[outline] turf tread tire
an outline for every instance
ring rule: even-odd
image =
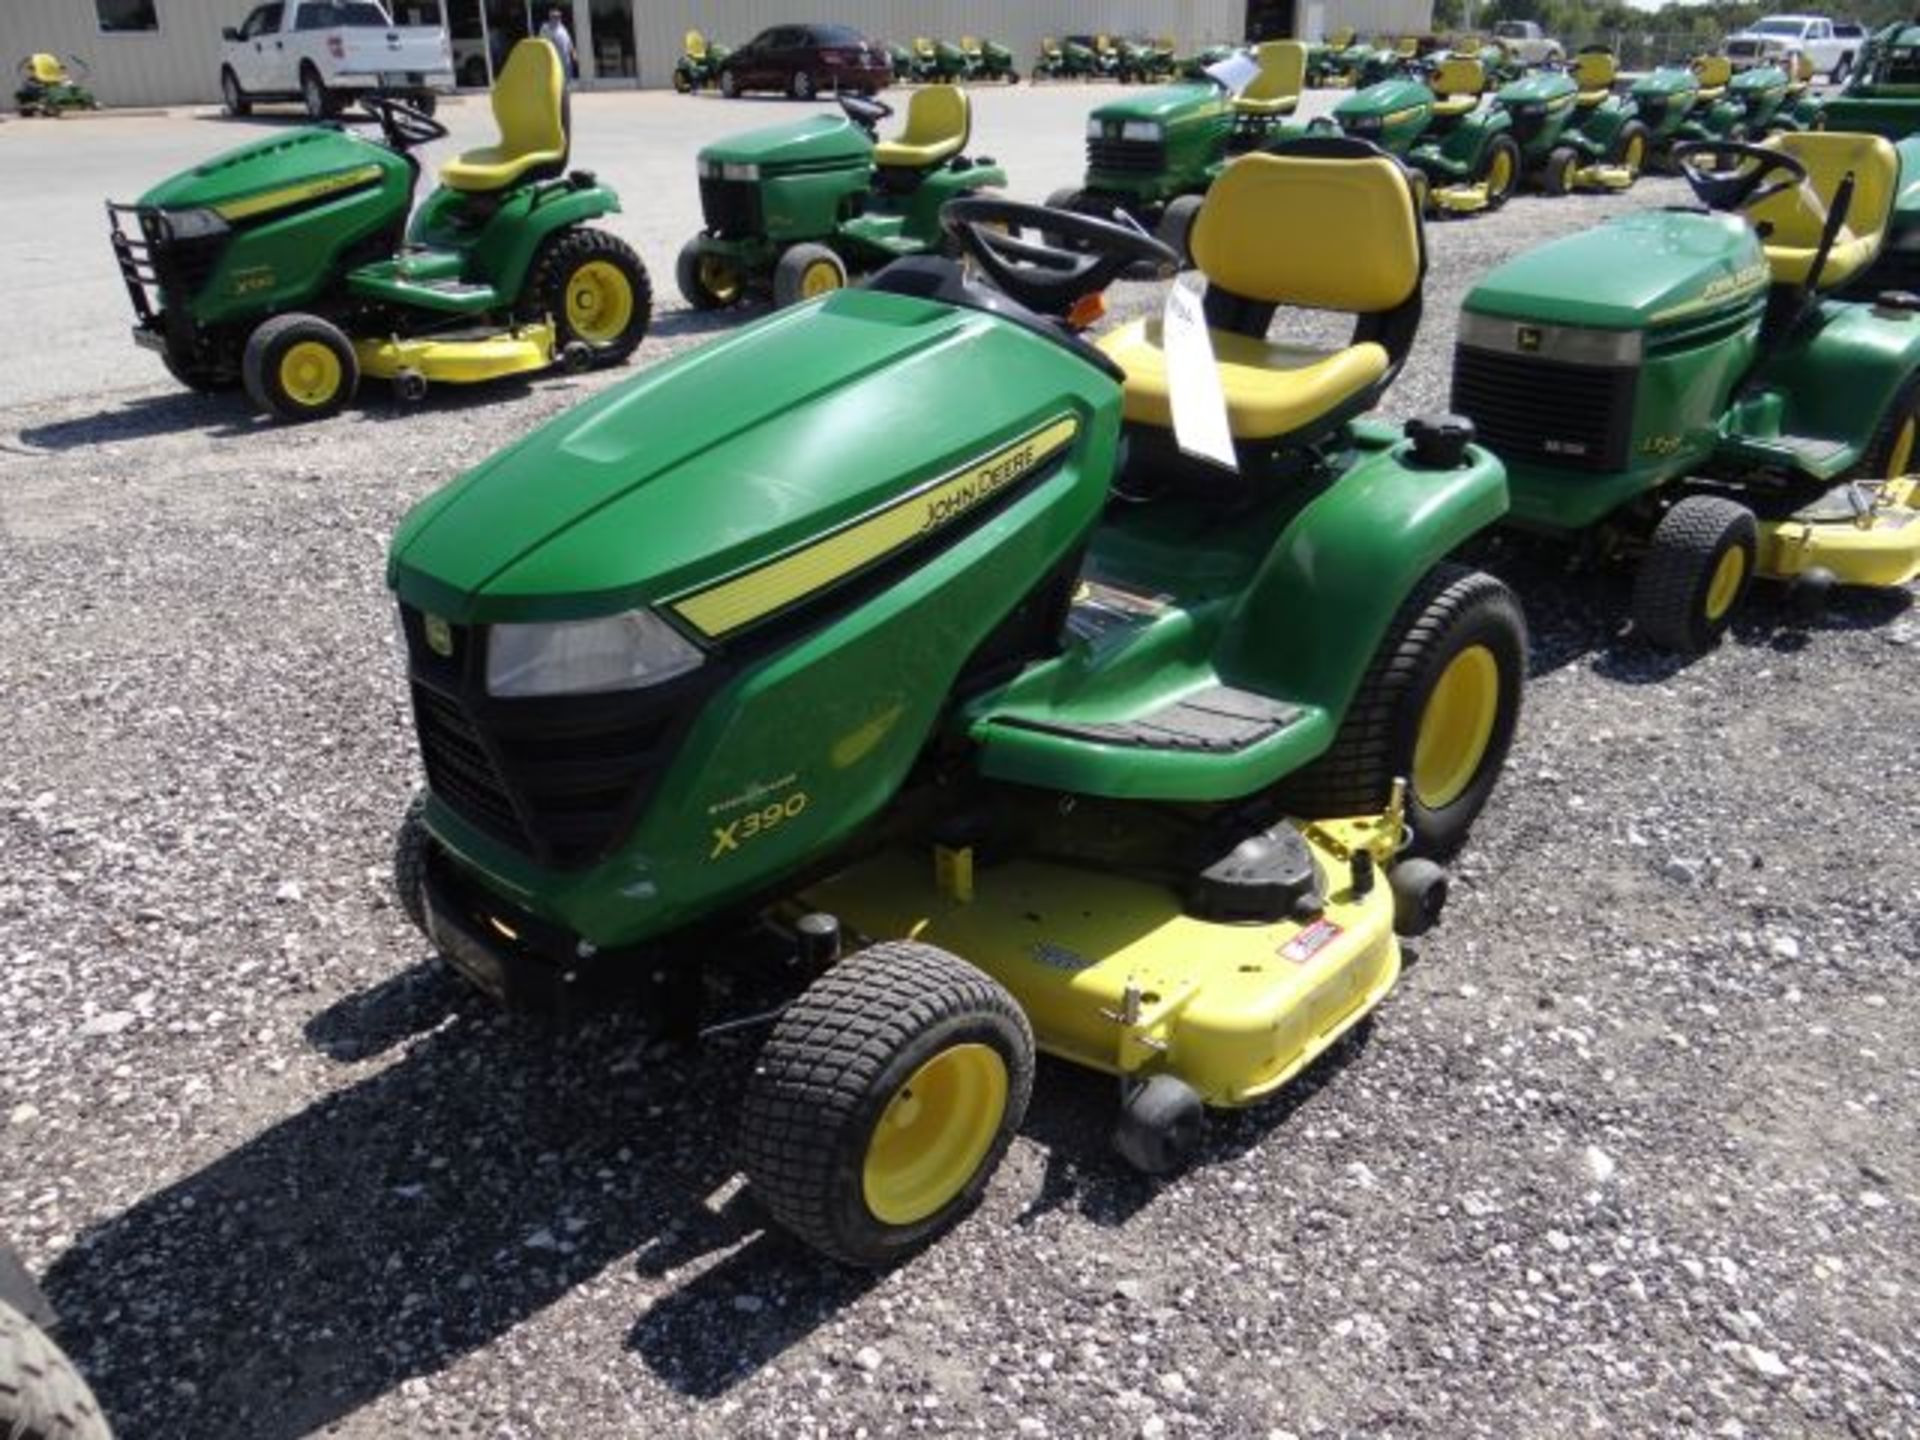
[[[1851,473],[1856,478],[1885,479],[1898,433],[1905,421],[1911,417],[1920,423],[1920,372],[1916,372],[1903,383],[1878,424],[1860,462]],[[1916,446],[1907,468],[1912,470],[1915,461],[1920,460],[1920,446]]]
[[[1350,703],[1334,741],[1326,752],[1280,785],[1277,794],[1290,813],[1311,817],[1375,814],[1387,805],[1396,778],[1410,778],[1413,748],[1425,702],[1443,667],[1448,637],[1490,623],[1507,654],[1495,656],[1501,664],[1501,710],[1473,783],[1441,813],[1425,812],[1410,793],[1407,804],[1413,854],[1444,855],[1458,848],[1496,782],[1518,724],[1527,652],[1527,633],[1523,610],[1510,588],[1490,574],[1452,562],[1440,562],[1419,582],[1398,608]]]
[[[66,1356],[41,1329],[12,1307],[0,1301],[0,1434],[11,1440],[111,1440],[110,1430],[92,1393]]]
[[[321,317],[303,312],[290,312],[265,319],[248,338],[242,357],[242,382],[247,395],[257,407],[293,424],[326,418],[341,412],[354,398],[360,377],[358,361],[351,343],[339,328]],[[341,363],[344,378],[332,399],[316,407],[306,407],[284,395],[276,381],[269,381],[269,372],[279,370],[281,342],[295,343],[287,337],[312,340],[329,345]]]
[[[802,288],[806,274],[815,264],[829,262],[835,267],[839,277],[838,289],[847,288],[849,278],[845,262],[829,247],[815,243],[802,243],[793,246],[780,255],[772,275],[772,290],[775,308],[785,308],[802,303],[806,298]]]
[[[1004,988],[974,966],[930,945],[898,940],[873,945],[832,966],[786,1009],[761,1050],[743,1100],[739,1145],[740,1164],[754,1193],[780,1225],[813,1248],[846,1264],[871,1267],[890,1263],[942,1232],[976,1203],[1025,1115],[1034,1077],[1033,1038],[1026,1016]],[[1007,1103],[997,1134],[967,1185],[935,1214],[908,1225],[887,1225],[866,1210],[860,1171],[874,1125],[894,1093],[928,1057],[949,1045],[974,1041],[992,1044],[1007,1066]]]
[[[576,225],[545,242],[532,268],[526,291],[542,312],[553,319],[556,351],[577,339],[567,321],[565,281],[580,265],[601,260],[621,270],[631,287],[633,312],[627,327],[615,340],[602,344],[588,342],[596,367],[623,364],[643,341],[651,322],[653,301],[651,279],[642,259],[628,243],[607,231]]]
[[[1635,578],[1633,600],[1634,626],[1650,641],[1666,650],[1696,655],[1712,647],[1729,624],[1753,578],[1758,545],[1756,520],[1748,508],[1721,496],[1696,495],[1683,498],[1668,510],[1657,526]],[[1714,572],[1729,540],[1743,544],[1747,553],[1746,570],[1739,589],[1718,621],[1710,621],[1705,614],[1705,597]]]
[[[419,932],[430,937],[424,895],[424,886],[433,842],[425,824],[426,795],[423,791],[411,799],[396,830],[392,858],[392,878],[397,900],[403,913]]]

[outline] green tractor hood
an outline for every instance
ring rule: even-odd
[[[172,210],[203,208],[211,210],[232,221],[384,182],[411,181],[407,159],[385,146],[340,129],[315,127],[293,130],[231,150],[163,181],[141,196],[138,204]]]
[[[1063,417],[1085,439],[1096,408],[1107,431],[1117,425],[1118,391],[1110,379],[1054,342],[979,312],[864,289],[775,315],[655,368],[565,413],[415,507],[396,534],[389,558],[388,582],[406,602],[460,624],[588,618],[659,601],[759,566],[868,515],[916,487]],[[962,404],[952,403],[955,373],[985,377]]]
[[[1531,104],[1544,104],[1577,95],[1577,86],[1571,75],[1563,71],[1534,71],[1496,91],[1497,102],[1510,108]]]
[[[1153,122],[1169,130],[1177,126],[1189,124],[1204,124],[1231,114],[1231,107],[1225,92],[1211,82],[1173,84],[1151,88],[1101,105],[1091,112],[1090,120],[1103,128],[1116,127],[1129,122]]]
[[[710,165],[756,165],[763,171],[816,170],[870,165],[874,143],[858,125],[841,115],[818,114],[799,121],[749,131],[706,146],[699,151],[698,159],[703,174]]]
[[[1338,103],[1331,112],[1342,129],[1352,130],[1355,120],[1381,120],[1412,108],[1432,105],[1433,96],[1428,87],[1418,79],[1402,76],[1384,80],[1355,92]]]
[[[1645,329],[1704,320],[1714,310],[1752,301],[1771,281],[1759,240],[1749,225],[1733,216],[1651,211],[1624,216],[1607,224],[1539,246],[1492,269],[1467,296],[1464,308],[1476,314],[1551,324],[1623,330]]]
[[[1697,92],[1700,87],[1697,75],[1687,66],[1669,66],[1656,69],[1641,76],[1631,85],[1630,94],[1637,100],[1674,97]]]

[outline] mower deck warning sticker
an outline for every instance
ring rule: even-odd
[[[1343,928],[1332,920],[1322,917],[1304,928],[1290,941],[1279,950],[1280,957],[1290,963],[1305,964],[1316,954],[1343,934]]]

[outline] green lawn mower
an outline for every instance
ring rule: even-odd
[[[1019,84],[1020,76],[1009,48],[996,42],[969,35],[961,37],[959,49],[966,62],[968,75],[977,79],[1002,81],[1009,84]]]
[[[933,1238],[978,1198],[1024,1115],[1038,1048],[1120,1079],[1119,1150],[1139,1168],[1165,1172],[1193,1155],[1207,1107],[1252,1105],[1285,1085],[1369,1012],[1395,981],[1402,934],[1431,925],[1446,892],[1435,854],[1458,844],[1497,780],[1518,715],[1527,646],[1519,607],[1501,584],[1446,558],[1504,511],[1502,467],[1456,423],[1360,424],[1412,342],[1425,267],[1419,218],[1398,165],[1337,138],[1295,155],[1247,157],[1226,174],[1196,223],[1216,359],[1170,369],[1151,324],[1095,349],[1067,321],[1127,267],[1172,268],[1173,254],[1134,228],[977,195],[950,202],[944,223],[982,280],[948,257],[909,258],[815,306],[776,314],[587,401],[416,507],[389,553],[428,788],[399,830],[394,875],[401,902],[456,969],[508,1003],[584,997],[609,976],[692,977],[750,954],[739,934],[771,929],[811,982],[774,1017],[742,1097],[741,1157],[749,1184],[778,1223],[840,1261],[882,1266]],[[1243,468],[1169,460],[1168,386],[1223,387]],[[1358,312],[1355,344],[1321,353],[1259,339],[1278,304]],[[1315,214],[1316,246],[1272,247],[1275,225]],[[1070,229],[1073,249],[1030,237]]]
[[[83,82],[89,73],[88,66],[77,57],[69,57],[69,63],[50,53],[39,52],[24,58],[16,65],[20,81],[16,91],[16,103],[20,115],[56,118],[69,111],[98,109],[97,100]]]
[[[1612,53],[1602,48],[1588,48],[1576,54],[1570,68],[1546,66],[1497,90],[1493,103],[1513,118],[1512,134],[1520,149],[1523,178],[1545,194],[1561,195],[1576,191],[1619,191],[1631,187],[1644,168],[1651,141],[1631,99],[1613,93],[1618,66]]]
[[[1701,101],[1702,87],[1700,75],[1694,65],[1661,66],[1636,78],[1630,85],[1628,96],[1637,120],[1645,128],[1647,145],[1644,169],[1671,170],[1669,154],[1672,145],[1687,138],[1683,130]]]
[[[1903,180],[1899,155],[1880,137],[1829,132],[1779,134],[1761,145],[1733,141],[1683,142],[1672,153],[1705,209],[1638,212],[1540,247],[1492,270],[1466,297],[1453,376],[1453,404],[1506,461],[1513,493],[1512,525],[1578,541],[1591,557],[1637,557],[1633,612],[1638,630],[1657,645],[1692,653],[1714,644],[1755,576],[1786,581],[1815,609],[1834,584],[1900,586],[1920,572],[1920,497],[1910,476],[1920,429],[1920,303],[1911,294],[1852,301],[1834,293],[1874,262]]]
[[[1515,121],[1511,109],[1481,103],[1486,87],[1485,67],[1476,56],[1447,55],[1431,61],[1400,60],[1401,74],[1366,86],[1341,100],[1328,116],[1313,121],[1309,129],[1332,129],[1375,145],[1407,163],[1426,209],[1435,214],[1457,215],[1501,208],[1517,189],[1522,173],[1522,151],[1513,133]]]
[[[1822,129],[1826,122],[1821,102],[1807,91],[1804,82],[1798,95],[1793,92],[1794,80],[1783,67],[1769,63],[1731,74],[1725,57],[1709,55],[1694,64],[1701,79],[1701,89],[1689,116],[1678,128],[1679,139],[1699,142],[1758,140],[1771,133]]]
[[[689,93],[708,88],[718,88],[721,63],[731,54],[731,47],[711,41],[699,29],[690,29],[685,33],[683,53],[676,65],[673,76],[673,88],[680,93]]]
[[[1075,41],[1058,42],[1052,37],[1044,37],[1032,71],[1033,79],[1079,79],[1092,78],[1101,72],[1093,48]]]
[[[383,126],[383,144],[331,124],[280,132],[165,180],[131,205],[108,204],[112,243],[137,317],[135,343],[157,352],[173,377],[193,389],[216,390],[240,382],[259,409],[294,422],[332,415],[351,401],[362,376],[389,380],[399,398],[417,401],[432,382],[467,383],[564,364],[572,368],[623,361],[643,339],[652,310],[648,273],[628,244],[585,222],[620,209],[616,195],[585,172],[566,173],[569,145],[565,81],[557,54],[544,39],[516,45],[492,92],[500,143],[466,153],[441,168],[441,184],[408,221],[420,167],[409,151],[448,132],[433,119],[394,96],[362,98]]]
[[[848,94],[837,97],[842,115],[824,115],[747,133],[702,149],[697,161],[705,227],[682,248],[677,265],[678,285],[689,304],[704,311],[734,305],[755,291],[769,291],[779,307],[844,288],[849,278],[902,257],[930,253],[946,243],[938,215],[946,201],[988,187],[1005,187],[1006,173],[989,158],[968,158],[962,153],[970,135],[970,100],[965,90],[939,83],[912,93],[904,132],[884,142],[877,138],[877,126],[894,112],[884,102]]]

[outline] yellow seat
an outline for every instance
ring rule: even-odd
[[[1404,58],[1412,58],[1417,56],[1419,52],[1419,41],[1417,36],[1402,36],[1395,44],[1395,53]]]
[[[708,52],[708,43],[702,32],[696,28],[686,32],[684,39],[684,52],[690,58],[697,61],[706,59]]]
[[[71,77],[63,62],[55,55],[43,52],[33,54],[28,61],[28,68],[31,78],[40,84],[48,86],[71,84]]]
[[[963,54],[973,58],[979,58],[982,54],[981,42],[974,36],[967,35],[960,38],[959,48]]]
[[[1355,30],[1351,27],[1342,27],[1327,37],[1326,43],[1330,50],[1343,50],[1352,46],[1355,39]]]
[[[960,153],[970,136],[970,105],[966,92],[952,85],[938,84],[918,90],[911,96],[905,129],[897,138],[879,143],[874,150],[874,163],[882,168],[926,170],[942,164]]]
[[[1746,212],[1756,225],[1767,225],[1763,246],[1776,284],[1805,284],[1831,207],[1846,174],[1854,175],[1854,189],[1841,227],[1816,284],[1821,291],[1839,286],[1870,264],[1882,247],[1900,179],[1900,161],[1894,148],[1884,137],[1849,132],[1779,133],[1763,142],[1766,147],[1797,157],[1809,170],[1807,183],[1769,198]]]
[[[935,57],[935,47],[933,41],[927,37],[916,37],[914,41],[914,51],[921,58],[930,60]]]
[[[1434,114],[1439,117],[1457,117],[1475,109],[1486,86],[1485,66],[1482,60],[1474,56],[1452,55],[1441,62],[1432,76],[1430,88],[1436,97]]]
[[[1238,440],[1270,441],[1298,434],[1365,406],[1405,356],[1412,338],[1424,265],[1420,223],[1404,171],[1397,161],[1377,154],[1332,157],[1255,153],[1233,162],[1209,192],[1190,230],[1190,251],[1209,284],[1210,333],[1233,436]],[[1172,425],[1171,387],[1160,321],[1149,319],[1126,326],[1101,339],[1100,348],[1125,371],[1124,416],[1130,423],[1165,428]],[[1325,350],[1266,340],[1265,329],[1276,306],[1356,313],[1363,333],[1349,346]],[[1239,307],[1254,318],[1228,329],[1217,317]],[[1288,223],[1299,215],[1315,216],[1311,227]]]
[[[1260,44],[1255,52],[1259,70],[1243,92],[1233,100],[1235,113],[1264,118],[1290,115],[1296,107],[1304,84],[1307,49],[1303,43],[1296,41],[1272,41]]]
[[[492,88],[491,103],[501,141],[495,145],[468,151],[442,166],[439,177],[448,188],[473,193],[497,191],[527,180],[558,174],[566,165],[568,142],[564,72],[556,48],[545,39],[529,38],[516,43]]]
[[[1602,51],[1589,51],[1576,55],[1572,68],[1572,75],[1578,90],[1577,103],[1580,108],[1589,108],[1599,104],[1610,95],[1617,73],[1617,63],[1613,54]]]
[[[1478,56],[1482,49],[1482,39],[1477,36],[1467,36],[1459,39],[1451,46],[1453,54],[1468,57]]]
[[[1711,103],[1720,99],[1732,75],[1731,61],[1725,56],[1707,55],[1698,57],[1693,61],[1691,67],[1701,87],[1696,98],[1696,104]]]

